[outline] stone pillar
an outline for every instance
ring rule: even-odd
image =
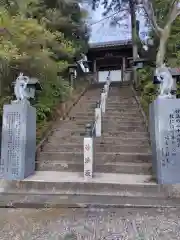
[[[16,103],[14,102],[8,105],[4,105],[3,114],[2,139],[1,151],[0,170],[0,177],[6,180],[22,180],[29,176],[33,174],[35,170],[35,164],[36,142],[36,112],[35,108],[31,106],[27,99]]]
[[[180,183],[180,123],[180,99],[166,99],[158,98],[150,104],[149,113],[149,128],[153,157],[152,161],[153,165],[153,170],[158,183],[161,184],[173,184]]]

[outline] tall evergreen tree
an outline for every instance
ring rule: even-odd
[[[20,71],[31,76],[38,77],[42,83],[44,89],[42,93],[39,97],[37,108],[37,119],[41,120],[46,118],[56,102],[59,102],[65,95],[68,91],[68,85],[59,74],[64,72],[69,63],[73,61],[74,57],[78,51],[82,51],[87,45],[88,37],[88,32],[84,22],[86,13],[81,11],[77,1],[72,0],[66,1],[62,1],[58,0],[54,1],[46,0],[2,0],[0,3],[0,32],[1,30],[0,40],[0,110],[2,110],[2,105],[7,98],[11,97],[10,85]],[[73,31],[78,34],[73,35]]]

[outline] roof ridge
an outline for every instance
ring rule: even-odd
[[[118,45],[116,46],[123,45],[132,44],[132,40],[130,39],[126,40],[119,40],[113,41],[101,42],[93,43],[89,43],[89,47],[91,48],[98,47],[115,46]]]

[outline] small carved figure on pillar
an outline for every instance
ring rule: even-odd
[[[14,88],[14,92],[16,97],[16,100],[13,102],[17,102],[21,101],[26,100],[30,97],[29,96],[26,90],[27,88],[27,86],[29,82],[29,77],[23,75],[23,73],[20,73],[20,74],[16,80]]]
[[[172,92],[174,84],[174,81],[172,76],[168,68],[168,67],[164,66],[166,65],[164,64],[160,67],[156,68],[156,74],[157,78],[160,83],[160,87],[159,91],[160,93],[158,97],[161,98],[167,98],[165,99],[170,98],[174,98],[171,92]]]
[[[38,79],[36,78],[31,78],[27,76],[24,76],[23,73],[20,73],[15,82],[12,83],[12,84],[14,87],[14,93],[16,97],[16,100],[12,102],[17,103],[24,102],[29,103],[28,99],[33,99],[35,96],[35,91],[37,90],[42,91],[42,87]]]

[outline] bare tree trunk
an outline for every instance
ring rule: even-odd
[[[160,40],[158,52],[156,56],[156,67],[158,67],[162,66],[162,65],[164,62],[164,60],[166,52],[166,47],[168,39],[170,35],[171,26],[169,25],[167,25],[162,32],[160,38]]]
[[[0,83],[0,98],[2,95],[2,78],[1,76]]]

